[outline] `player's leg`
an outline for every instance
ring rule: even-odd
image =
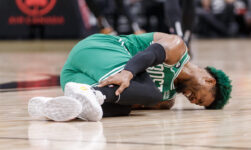
[[[194,0],[183,0],[181,1],[182,3],[182,21],[183,33],[184,33],[183,37],[184,41],[187,45],[190,50],[190,43],[192,35],[193,25],[194,27],[195,11],[195,7]]]
[[[171,33],[177,34],[178,36],[182,37],[184,41],[187,45],[190,50],[190,42],[192,33],[192,29],[194,21],[195,14],[194,1],[192,0],[166,0],[165,3],[165,9],[166,21],[167,21],[169,26],[170,32]],[[190,51],[189,49],[189,53],[192,58],[192,56],[191,49]]]
[[[58,97],[54,97],[56,98],[48,97],[34,97],[29,100],[28,107],[28,112],[30,116],[36,118],[45,117],[51,120],[58,121],[67,121],[71,120],[75,118],[80,114],[82,110],[82,106],[79,101],[76,100],[70,97],[62,96]]]
[[[129,114],[131,110],[131,106],[129,105],[122,105],[106,102],[103,101],[102,94],[100,99],[100,94],[96,93],[96,91],[92,89],[93,88],[89,85],[96,85],[94,84],[98,82],[86,74],[79,72],[72,72],[66,76],[68,69],[66,72],[62,71],[61,76],[61,87],[65,86],[65,95],[69,97],[75,98],[79,101],[81,102],[83,108],[81,113],[79,114],[78,118],[85,120],[93,121],[97,121],[101,119],[103,113],[103,117],[120,116],[129,115]]]
[[[95,90],[98,90],[102,92],[106,97],[105,102],[115,103],[117,104],[124,105],[128,105],[139,104],[148,106],[156,104],[162,100],[162,95],[161,93],[155,85],[150,77],[147,72],[143,72],[143,73],[137,75],[131,82],[129,87],[125,89],[121,95],[117,96],[116,97],[115,92],[119,86],[117,85],[102,87],[103,88],[98,87],[94,87]]]
[[[94,87],[93,89],[89,86],[85,84],[84,80],[80,81],[79,78],[73,81],[75,82],[70,82],[66,84],[65,91],[65,95],[76,98],[81,102],[83,106],[83,112],[79,115],[79,119],[80,118],[88,120],[91,118],[97,118],[99,113],[96,113],[97,108],[89,105],[98,105],[96,104],[88,104],[94,101],[98,101],[102,106],[104,117],[120,116],[129,115],[131,111],[131,106],[134,104],[138,104],[148,106],[154,105],[162,100],[162,96],[160,92],[156,87],[148,74],[144,72],[135,77],[131,82],[130,86],[126,89],[124,91],[119,97],[114,94],[118,87],[117,85],[108,86],[104,87]],[[85,107],[93,109],[87,113]],[[92,119],[90,120],[96,121],[101,119],[99,115],[98,119]],[[89,96],[93,94],[95,96]]]
[[[50,97],[34,97],[29,100],[28,107],[28,111],[30,115],[30,116],[39,118],[41,117],[45,117],[55,121],[66,121],[71,120],[75,118],[80,115],[82,111],[88,107],[92,108],[88,102],[84,102],[87,104],[83,105],[82,105],[81,101],[77,100],[75,97],[65,96],[62,96],[58,97],[54,97],[56,98]],[[88,84],[91,84],[97,82],[93,80],[86,77],[79,73],[76,73],[67,68],[69,66],[65,66],[67,69],[64,68],[61,74],[61,86],[64,87],[66,83],[71,81],[78,82],[84,82]],[[100,119],[102,116],[102,111],[100,106],[96,101],[97,105],[97,111],[99,107],[99,113]]]
[[[94,0],[85,0],[89,8],[95,16],[97,18],[97,22],[99,27],[101,30],[100,32],[106,34],[117,34],[113,29],[111,26],[103,13],[102,9],[98,3]]]
[[[114,103],[104,102],[105,103],[101,106],[103,111],[103,117],[108,117],[123,116],[128,116],[130,114],[131,110],[131,105],[122,105]]]
[[[215,33],[213,36],[218,35],[219,33],[225,36],[226,35],[228,34],[228,31],[225,25],[221,20],[217,19],[215,15],[210,12],[207,11],[202,8],[197,8],[196,11],[196,15],[197,15],[199,20],[200,26],[199,32],[203,33],[202,34]],[[211,35],[206,35],[209,36]]]
[[[90,85],[91,85],[97,82],[86,74],[81,72],[79,72],[73,71],[69,69],[64,69],[65,67],[69,68],[69,65],[65,65],[61,74],[61,79],[60,77],[61,83],[61,87],[63,88],[65,96],[73,98],[80,102],[82,106],[82,111],[78,116],[78,118],[80,118],[84,120],[94,121],[98,121],[102,118],[103,114],[102,109],[99,102],[96,97],[92,90]],[[75,84],[77,83],[83,83],[81,84]]]
[[[78,99],[82,103],[83,107],[83,112],[79,116],[79,118],[95,121],[100,120],[100,110],[97,104],[97,100],[101,104],[103,103],[102,107],[105,118],[106,117],[130,115],[131,107],[134,104],[139,104],[147,106],[154,105],[162,100],[162,96],[160,92],[156,87],[148,74],[144,72],[135,77],[131,82],[130,86],[119,96],[116,96],[115,93],[118,87],[117,85],[102,87],[94,87],[93,89],[89,86],[85,84],[93,80],[93,84],[95,81],[86,75],[79,73],[79,75],[72,75],[73,78],[70,80],[74,82],[67,83],[65,89],[65,95],[71,97]],[[105,96],[100,99],[100,94]],[[101,93],[96,92],[100,91]],[[88,79],[88,81],[84,80]]]
[[[179,4],[179,0],[165,0],[164,5],[165,20],[164,20],[166,24],[167,24],[169,28],[169,32],[172,34],[176,34],[181,37],[183,37],[182,24],[181,25],[182,17],[182,12]]]
[[[134,32],[134,34],[140,34],[145,33],[145,31],[141,29],[138,23],[136,15],[132,14],[131,8],[129,3],[128,1],[120,0],[114,0],[116,4],[117,8],[116,8],[119,12],[120,10],[120,13],[125,15],[127,18]]]

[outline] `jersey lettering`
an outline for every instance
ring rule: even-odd
[[[159,85],[159,87],[156,87],[161,91],[159,92],[163,92],[163,88],[164,80],[162,79],[153,79],[153,82],[157,85]],[[150,77],[151,77],[151,76],[150,75]]]
[[[158,86],[157,86],[160,91],[163,92],[163,88],[164,80],[165,75],[163,71],[164,71],[164,66],[160,64],[160,65],[155,66],[151,67],[148,68],[147,71],[150,75],[150,77],[154,80],[152,81],[156,84],[154,85],[160,85]]]
[[[168,99],[170,95],[170,93],[171,92],[168,91],[164,92],[163,97],[163,99]]]
[[[148,70],[162,71],[164,70],[164,68],[163,64],[159,64],[159,65],[151,67],[148,68]]]

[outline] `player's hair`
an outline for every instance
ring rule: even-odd
[[[209,66],[205,68],[216,80],[216,88],[215,99],[212,104],[206,107],[206,109],[222,109],[226,104],[231,97],[231,94],[230,96],[232,89],[231,80],[229,78],[222,70],[217,70],[216,68]]]

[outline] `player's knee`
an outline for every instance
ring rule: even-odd
[[[153,105],[158,103],[162,101],[163,97],[160,91],[156,88],[157,89],[155,89],[150,93],[149,94],[148,99],[147,97],[149,105]]]

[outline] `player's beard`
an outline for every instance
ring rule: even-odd
[[[175,84],[175,89],[177,93],[181,93],[185,91],[185,90],[188,86],[187,81],[185,80],[181,80],[183,81],[177,81]]]

